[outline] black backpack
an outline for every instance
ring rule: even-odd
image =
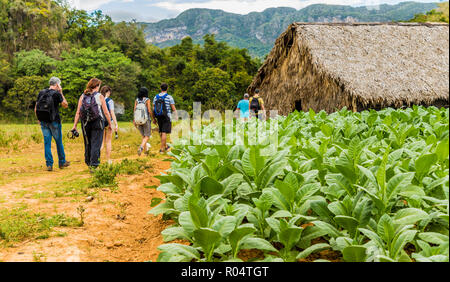
[[[55,121],[56,117],[56,113],[53,96],[53,90],[47,89],[43,89],[39,94],[39,98],[36,104],[36,115],[39,121],[46,122],[51,122]]]
[[[80,113],[81,121],[85,124],[96,120],[100,118],[101,117],[98,105],[96,101],[95,97],[97,93],[86,93],[88,94],[83,94],[82,104],[80,109]]]
[[[250,104],[250,110],[251,110],[257,113],[261,108],[260,107],[259,98],[253,98]]]

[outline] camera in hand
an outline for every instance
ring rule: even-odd
[[[74,129],[70,131],[67,136],[70,139],[74,139],[79,137],[79,132],[75,129]]]

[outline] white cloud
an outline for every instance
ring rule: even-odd
[[[242,14],[247,14],[254,11],[259,12],[271,7],[292,7],[298,9],[305,7],[312,2],[320,2],[320,0],[316,1],[312,0],[303,1],[293,0],[280,0],[276,1],[270,0],[256,0],[252,1],[244,0],[211,0],[213,1],[202,2],[193,2],[177,3],[168,1],[152,4],[155,6],[163,8],[180,12],[192,8],[200,8],[219,9],[228,12]],[[331,0],[331,2],[339,3],[339,0]]]
[[[83,9],[89,11],[98,9],[103,5],[112,2],[123,2],[125,3],[132,2],[135,0],[68,0],[69,3],[74,7],[78,9]]]
[[[150,13],[152,17],[166,17],[169,15],[178,14],[188,9],[195,8],[201,8],[218,9],[233,13],[242,14],[247,14],[251,12],[261,12],[268,8],[277,7],[289,7],[301,9],[312,4],[330,4],[360,6],[376,6],[383,3],[390,4],[396,4],[405,0],[68,0],[73,7],[90,11],[107,7],[115,6],[115,10],[125,12],[142,13],[146,14]],[[414,0],[420,2],[437,2],[437,0]],[[152,11],[152,7],[157,10]],[[130,2],[134,3],[130,6]],[[143,7],[142,11],[139,7]]]
[[[357,6],[376,5],[374,6],[384,3],[397,3],[402,1],[388,0],[276,0],[278,1],[270,0],[212,0],[201,2],[189,1],[173,1],[169,0],[167,1],[154,3],[151,5],[179,12],[181,12],[191,8],[201,8],[218,9],[233,13],[242,14],[247,14],[251,12],[261,12],[268,8],[275,7],[290,7],[298,9],[301,9],[312,4],[324,4],[347,5]],[[432,2],[433,0],[429,1],[425,0],[424,2]]]

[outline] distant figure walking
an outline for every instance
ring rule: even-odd
[[[111,122],[112,128],[109,126],[106,127],[104,133],[102,149],[105,147],[106,153],[105,153],[108,164],[112,163],[111,157],[112,145],[112,141],[113,131],[115,132],[117,137],[118,128],[118,124],[117,119],[115,114],[114,103],[114,102],[110,97],[112,93],[112,89],[108,86],[103,86],[100,91],[100,93],[104,96],[107,108],[109,113],[111,117]]]
[[[160,153],[166,152],[171,148],[167,144],[167,134],[171,134],[172,126],[172,113],[176,116],[176,109],[174,100],[172,96],[167,93],[168,87],[167,83],[163,83],[160,88],[162,92],[155,96],[153,101],[154,107],[154,115],[156,118],[158,124],[161,141]]]
[[[255,93],[249,100],[250,108],[252,117],[257,117],[261,120],[263,120],[265,117],[265,110],[264,103],[263,99],[259,96],[260,90],[256,88]]]
[[[244,99],[238,102],[237,109],[241,119],[242,119],[245,121],[247,121],[249,117],[249,94],[245,93],[244,95]]]
[[[51,148],[52,136],[55,141],[58,155],[59,164],[59,168],[62,169],[69,166],[71,163],[66,161],[64,148],[62,140],[62,129],[61,120],[59,112],[59,107],[68,108],[68,103],[63,94],[60,78],[52,77],[49,81],[49,88],[39,92],[35,108],[35,113],[41,127],[44,139],[45,155],[47,171],[53,171],[53,162],[54,164]]]
[[[112,129],[111,119],[104,96],[99,93],[100,86],[102,82],[96,78],[92,78],[88,83],[84,92],[80,97],[78,103],[77,111],[75,116],[74,125],[72,130],[76,130],[78,122],[81,120],[81,125],[83,133],[85,149],[85,162],[90,168],[92,173],[100,164],[100,156],[104,133],[104,129],[107,125]]]
[[[139,147],[138,152],[139,157],[143,151],[147,152],[149,148],[148,148],[147,144],[151,135],[151,120],[156,123],[155,117],[154,117],[152,109],[151,101],[148,96],[149,92],[146,87],[142,87],[139,91],[137,98],[135,102],[134,111],[134,118],[133,122],[134,126],[138,129],[142,136],[142,141]]]

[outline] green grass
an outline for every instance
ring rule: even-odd
[[[149,159],[144,158],[146,159],[138,159],[134,160],[124,159],[121,163],[117,165],[119,170],[119,174],[129,175],[133,175],[141,173],[146,170],[153,168],[152,164],[150,162],[149,164]]]
[[[64,214],[49,215],[31,212],[27,210],[27,205],[10,209],[0,209],[0,245],[7,246],[15,242],[20,242],[30,238],[39,239],[43,239],[50,238],[53,227],[76,227],[80,226],[80,221],[76,218],[67,216]]]
[[[21,145],[42,144],[43,142],[42,132],[40,126],[36,123],[31,124],[0,124],[0,148],[11,148],[15,145]],[[138,136],[139,134],[137,130],[133,127],[132,123],[126,122],[119,122],[119,139],[129,139],[129,137]],[[80,125],[78,126],[78,130],[80,133],[80,137],[75,139],[71,139],[67,138],[67,134],[72,128],[73,124],[69,123],[63,123],[62,126],[63,142],[74,143],[82,143],[82,131]]]
[[[46,257],[45,254],[35,252],[34,250],[33,253],[33,261],[36,262],[44,262],[46,261]]]
[[[56,198],[67,197],[92,196],[96,193],[90,189],[90,178],[73,178],[71,179],[65,180],[51,184],[50,188]]]
[[[18,199],[23,198],[26,196],[31,196],[31,198],[44,200],[50,198],[55,198],[74,197],[74,198],[90,196],[95,196],[97,193],[97,191],[91,188],[91,178],[81,178],[73,174],[68,176],[67,176],[62,180],[48,183],[45,185],[46,191],[33,192],[33,188],[37,188],[42,189],[42,183],[35,183],[22,186],[26,190],[18,190],[13,192],[15,198]]]
[[[53,194],[51,192],[45,191],[43,192],[41,192],[33,194],[32,198],[35,199],[45,199],[53,197]]]
[[[16,199],[19,199],[25,197],[25,195],[26,195],[30,192],[26,190],[16,190],[18,191],[13,191],[13,193]]]
[[[12,161],[18,165],[26,165],[30,163],[30,156],[23,157],[15,154],[23,151],[24,148],[38,144],[43,145],[43,139],[41,130],[38,124],[0,124],[0,152],[7,153],[9,157],[0,159],[0,170],[3,168],[9,168]],[[111,157],[114,159],[119,159],[127,157],[131,155],[136,155],[139,145],[141,144],[142,138],[139,132],[131,122],[119,122],[118,140],[113,137],[112,144],[113,148]],[[83,146],[83,138],[80,126],[77,127],[81,137],[74,139],[67,138],[67,134],[71,129],[73,125],[66,123],[62,125],[63,142],[66,150],[66,155],[70,158],[75,150],[78,155],[80,148],[73,145]],[[160,139],[157,131],[153,131],[149,142],[154,150],[159,150],[160,144]],[[33,156],[32,164],[42,162],[43,154],[38,156]],[[150,156],[154,156],[151,152]],[[105,157],[103,152],[102,157]]]

